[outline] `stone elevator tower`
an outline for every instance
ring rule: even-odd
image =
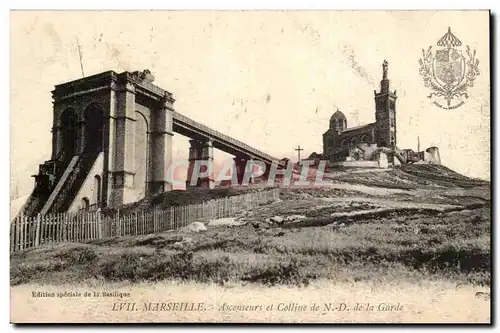
[[[23,215],[47,214],[105,207],[118,207],[124,204],[138,201],[146,196],[170,190],[173,182],[172,141],[174,131],[190,139],[187,186],[214,188],[215,184],[213,171],[214,147],[235,156],[235,165],[231,173],[239,184],[244,184],[245,170],[252,169],[254,164],[266,165],[279,164],[279,160],[263,152],[194,120],[174,110],[174,99],[171,93],[153,84],[154,78],[150,71],[146,70],[141,72],[128,72],[118,73],[110,71],[58,85],[53,89],[53,118],[51,159],[40,165],[33,192],[22,209]]]
[[[52,93],[53,101],[52,153],[51,159],[40,166],[36,179],[34,191],[23,209],[25,215],[52,213],[90,207],[114,207],[139,200],[146,195],[170,190],[171,186],[167,180],[167,169],[171,162],[172,148],[174,99],[172,94],[152,84],[154,78],[149,71],[139,72],[125,72],[120,74],[110,71],[56,86]]]

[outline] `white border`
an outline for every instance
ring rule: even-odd
[[[456,10],[469,9],[490,9],[495,3],[494,1],[480,0],[465,2],[467,1],[449,1],[445,3],[438,3],[432,0],[410,1],[373,1],[353,0],[337,3],[321,0],[264,0],[242,1],[218,0],[206,1],[194,0],[172,1],[161,1],[155,0],[133,1],[124,0],[120,1],[113,0],[104,2],[97,0],[89,0],[80,2],[74,1],[49,0],[41,2],[34,0],[29,1],[25,0],[17,1],[5,1],[10,4],[9,9],[22,9],[26,10],[35,9],[43,9],[47,10],[60,9],[68,9],[73,10],[82,9],[93,10],[95,9],[104,10],[108,9],[113,10],[128,10],[141,9],[145,10],[156,9],[187,9],[191,10],[210,9],[243,9],[247,10],[256,9],[262,10],[269,9],[285,9],[289,10],[308,9],[353,10],[384,10],[388,9],[413,10],[417,9],[436,10],[452,9]]]

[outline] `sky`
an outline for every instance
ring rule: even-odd
[[[386,12],[284,11],[204,11],[184,12],[151,11],[21,12],[11,12],[11,74],[10,81],[11,195],[27,195],[32,191],[34,181],[31,176],[37,172],[39,164],[51,157],[52,93],[54,85],[110,70],[118,72],[148,69],[155,75],[155,84],[175,94],[175,110],[278,158],[287,157],[296,159],[295,147],[300,144],[303,156],[322,151],[322,134],[327,130],[330,116],[339,108],[346,116],[349,127],[374,122],[374,89],[379,89],[384,58],[388,61],[391,90],[397,90],[397,147],[416,149],[419,136],[421,150],[434,145],[439,147],[443,164],[468,176],[490,180],[490,125],[489,12],[447,12],[425,11]],[[447,31],[448,27],[466,45],[476,51],[480,72],[465,104],[455,110],[444,110],[433,105],[419,72],[419,59],[423,50],[436,43]],[[188,138],[175,134],[173,141],[174,159],[185,159],[188,154]],[[215,159],[219,161],[230,158],[226,153],[216,152]],[[79,44],[82,56],[83,76],[78,49]]]

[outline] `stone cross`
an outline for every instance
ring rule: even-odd
[[[298,163],[302,162],[301,161],[301,157],[300,155],[301,151],[302,151],[304,150],[300,148],[300,145],[297,146],[299,147],[295,149],[298,153]]]

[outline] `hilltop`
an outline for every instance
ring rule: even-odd
[[[472,188],[490,183],[485,181],[469,178],[441,165],[415,164],[392,169],[335,169],[325,173],[323,177],[324,180],[333,182],[333,186],[346,185],[364,185],[372,187],[409,190],[414,189],[445,188]],[[220,186],[213,189],[195,188],[190,188],[186,190],[175,190],[147,197],[137,202],[124,205],[119,208],[122,212],[146,210],[155,208],[164,209],[173,206],[179,206],[191,204],[197,204],[205,201],[257,191],[269,186],[268,182],[258,177],[255,183],[247,186]],[[295,185],[300,176],[300,169],[296,167],[293,171],[291,189],[313,188],[317,169],[310,167],[307,179],[311,181],[311,186],[303,186]],[[273,186],[283,186],[281,181],[277,181]]]

